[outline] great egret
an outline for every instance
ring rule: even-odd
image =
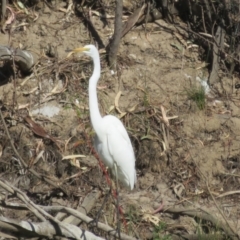
[[[93,128],[95,130],[96,134],[94,141],[95,148],[104,163],[111,171],[114,176],[126,187],[131,190],[133,189],[136,182],[135,157],[132,145],[130,139],[126,130],[124,126],[120,120],[116,117],[112,115],[109,115],[102,117],[100,113],[98,105],[97,90],[97,83],[100,77],[101,70],[99,53],[94,45],[87,45],[82,48],[77,48],[72,51],[72,53],[82,52],[88,56],[92,58],[94,66],[93,73],[89,81],[89,101],[90,117]]]

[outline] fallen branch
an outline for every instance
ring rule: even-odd
[[[9,184],[8,183],[4,183],[3,180],[0,180],[0,187],[1,187],[9,193],[15,195],[26,204],[26,206],[36,217],[42,221],[46,221],[46,219],[43,214],[42,216],[41,209],[39,212],[36,207],[35,209],[35,204],[31,201],[30,200],[25,194],[16,188],[15,188]]]
[[[13,194],[11,195],[16,195],[21,201],[25,203],[27,208],[38,218],[42,221],[45,222],[47,217],[49,219],[57,226],[57,227],[62,229],[66,232],[67,232],[69,233],[67,234],[76,239],[81,239],[77,237],[76,233],[69,228],[68,228],[59,221],[53,217],[41,208],[35,204],[29,199],[27,195],[20,190],[16,188],[10,184],[3,180],[0,180],[0,187],[1,187],[9,193]]]
[[[80,219],[84,222],[88,224],[92,222],[93,220],[93,219],[71,208],[59,206],[41,206],[45,211],[56,212],[64,212],[70,214],[75,217]],[[112,236],[118,236],[118,232],[116,230],[109,226],[105,224],[98,222],[97,221],[96,226],[97,228],[102,230]],[[121,233],[121,239],[124,240],[135,240],[135,238],[133,237],[131,237],[123,233]]]
[[[11,219],[3,217],[0,217],[0,228],[2,232],[6,232],[7,233],[11,232],[14,236],[21,237],[25,239],[31,237],[46,237],[49,239],[55,239],[56,236],[59,236],[74,239],[82,239],[101,240],[104,239],[96,236],[92,233],[88,231],[84,230],[82,230],[78,227],[70,224],[64,223],[64,227],[54,222],[47,221],[39,223],[30,222],[26,221],[18,221]],[[75,237],[74,238],[72,234],[70,233],[74,233]]]
[[[68,207],[58,206],[48,206],[36,205],[40,208],[47,212],[58,213],[65,213],[69,215],[75,217],[73,218],[78,219],[83,222],[87,223],[87,224],[92,222],[94,220],[93,219],[78,211],[74,209]],[[5,201],[1,201],[0,204],[1,207],[19,210],[26,210],[28,209],[26,205],[25,204],[13,203],[6,203]],[[96,225],[97,228],[106,232],[110,235],[113,236],[117,236],[117,231],[105,224],[98,222]],[[121,239],[124,240],[135,240],[135,238],[133,237],[131,237],[123,233],[121,233]],[[70,224],[68,225],[72,225],[74,224]],[[63,223],[64,225],[66,224],[64,223]]]
[[[87,215],[90,211],[95,205],[96,201],[99,199],[101,192],[98,190],[93,190],[95,191],[91,191],[84,199],[80,207],[76,207],[78,208],[76,210],[81,213]],[[64,219],[62,218],[66,217],[63,221],[65,223],[73,224],[74,225],[78,225],[81,223],[81,219],[80,219],[76,217],[71,215],[67,217],[66,218],[67,214],[68,213],[59,212],[56,217],[58,219]]]

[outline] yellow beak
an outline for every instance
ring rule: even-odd
[[[89,48],[83,47],[79,47],[81,48],[76,48],[71,51],[67,56],[68,59],[72,54],[81,52],[85,51],[89,51]]]

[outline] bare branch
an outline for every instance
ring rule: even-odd
[[[93,219],[80,212],[79,212],[76,210],[71,208],[60,206],[43,206],[37,205],[38,207],[43,209],[44,211],[51,212],[65,213],[75,217],[75,218],[79,219],[87,224],[92,222],[93,220]],[[113,236],[117,236],[117,231],[112,228],[109,226],[98,222],[96,227],[106,232],[110,235]],[[24,209],[24,205],[20,204],[4,203],[3,200],[0,204],[1,206],[9,208],[15,208],[13,209],[19,208]],[[135,240],[135,238],[129,236],[123,233],[121,233],[121,239],[126,240]],[[27,209],[27,207],[25,204],[25,209]],[[71,225],[73,224],[70,224],[66,223],[66,224]],[[64,225],[65,227],[65,222]]]
[[[69,238],[73,239],[73,235],[70,233],[74,233],[75,236],[74,239],[85,239],[98,240],[102,240],[103,238],[98,237],[91,233],[91,232],[84,230],[82,230],[78,227],[70,224],[64,223],[64,227],[55,223],[54,223],[47,221],[39,223],[35,223],[26,221],[18,221],[11,219],[6,218],[4,217],[0,217],[0,227],[1,231],[6,232],[10,232],[16,236],[21,237],[27,238],[28,237],[47,237],[51,239],[52,239],[57,236],[60,236]]]
[[[84,200],[81,206],[77,208],[77,211],[86,215],[86,214],[90,212],[90,210],[94,207],[96,202],[100,196],[100,191],[96,190],[91,192],[84,198]],[[64,223],[70,223],[75,225],[79,225],[81,223],[81,219],[77,218],[73,216],[70,216],[63,220]]]

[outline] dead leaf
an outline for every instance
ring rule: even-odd
[[[23,119],[28,123],[28,125],[35,134],[41,137],[50,139],[51,140],[57,144],[57,140],[53,137],[48,134],[44,129],[43,127],[36,123],[28,116]]]
[[[136,104],[132,107],[128,109],[128,112],[132,112],[135,111],[135,110],[139,103]]]
[[[33,93],[38,90],[38,87],[36,87],[27,92],[23,92],[22,91],[23,95],[28,95],[32,93]]]
[[[115,107],[117,110],[121,115],[122,118],[126,113],[127,112],[122,112],[119,107],[119,104],[118,104],[120,97],[122,93],[123,92],[119,91],[116,96],[115,99]]]
[[[61,159],[63,160],[75,158],[83,158],[87,156],[84,155],[69,155],[65,156]]]
[[[10,7],[7,6],[6,8],[10,11],[10,15],[5,23],[7,25],[11,24],[15,19],[15,15],[13,11]]]
[[[156,216],[155,216],[147,210],[146,209],[142,209],[141,211],[143,214],[143,219],[144,221],[153,223],[154,225],[158,225],[160,221],[160,219]]]
[[[28,103],[26,104],[22,104],[17,106],[17,108],[18,110],[23,109],[29,107],[30,104]]]
[[[57,9],[62,12],[67,13],[67,9],[63,8],[62,9],[61,7]]]
[[[69,161],[71,165],[83,170],[84,170],[88,169],[85,167],[81,167],[80,165],[80,161],[76,158],[83,158],[87,156],[84,155],[67,155],[69,156],[65,156],[61,159],[64,160],[69,160]]]
[[[69,52],[66,58],[68,59],[70,56],[74,54],[74,52],[72,51],[70,52]]]
[[[3,148],[1,144],[0,146],[0,158],[2,155],[3,150],[2,152]]]
[[[33,14],[35,17],[33,20],[34,23],[39,17],[39,14],[37,12],[33,11]]]
[[[80,168],[80,164],[79,160],[78,160],[75,158],[71,159],[70,158],[70,163],[71,165],[76,167],[80,169],[81,167]]]
[[[161,220],[157,217],[150,214],[147,214],[147,213],[143,215],[143,220],[147,221],[145,222],[150,222],[154,224],[154,225],[158,225],[160,221]]]
[[[148,139],[151,140],[157,139],[155,137],[148,135],[146,135],[140,138],[140,140]]]
[[[126,112],[122,112],[119,117],[119,119],[120,119],[126,115],[128,113]]]
[[[115,109],[115,106],[111,105],[113,106],[110,106],[108,113],[109,113]]]

